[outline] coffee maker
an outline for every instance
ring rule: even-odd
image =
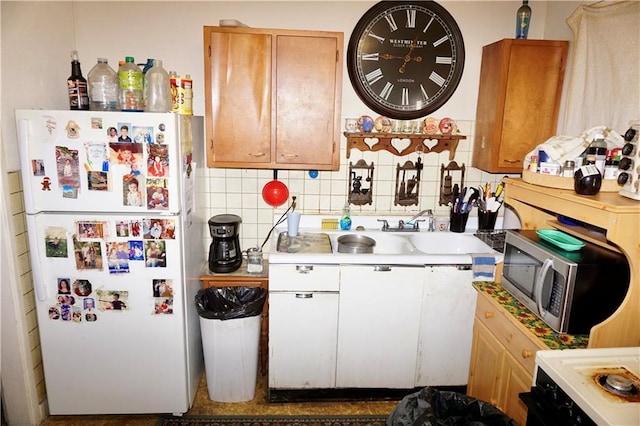
[[[220,214],[210,218],[208,222],[212,241],[210,245],[209,258],[209,268],[211,272],[218,273],[228,273],[236,270],[242,265],[242,255],[239,240],[239,227],[242,221],[239,216],[231,214]]]

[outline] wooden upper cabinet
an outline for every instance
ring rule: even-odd
[[[343,33],[330,32],[264,29],[204,26],[205,96],[207,156],[207,165],[211,167],[339,170],[339,157],[342,77]]]
[[[521,173],[525,156],[537,146],[556,134],[559,110],[568,49],[568,41],[506,39],[483,47],[476,118],[476,126],[472,166],[490,173]]]

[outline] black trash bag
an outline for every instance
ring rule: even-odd
[[[249,287],[240,286],[236,287],[211,287],[199,290],[195,297],[195,302],[198,313],[203,318],[224,320],[241,318],[255,316],[261,314],[266,299],[267,293],[265,289],[260,287]]]
[[[441,391],[430,387],[426,387],[421,390],[404,397],[385,422],[387,426],[437,426],[470,425],[479,426],[483,425],[492,426],[518,426],[518,424],[493,405],[457,392]]]

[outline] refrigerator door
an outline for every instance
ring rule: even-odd
[[[27,216],[34,277],[37,295],[37,311],[48,402],[51,415],[84,414],[185,413],[193,401],[193,381],[199,380],[202,362],[189,346],[198,348],[199,340],[187,346],[188,334],[199,334],[198,323],[193,323],[193,291],[193,278],[187,279],[183,267],[185,263],[182,241],[185,229],[180,216],[81,214],[46,213]]]
[[[167,113],[137,113],[84,111],[17,110],[16,114],[22,175],[25,197],[26,213],[66,211],[101,212],[151,212],[162,214],[180,212],[180,181],[178,177],[188,156],[179,152],[193,147],[193,136],[190,125],[181,126],[180,122],[190,124],[193,117]]]

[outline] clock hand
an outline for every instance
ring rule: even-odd
[[[417,44],[417,40],[418,36],[416,36],[410,45],[410,50],[404,58],[404,62],[400,68],[398,72],[403,73],[405,72],[406,64],[411,61],[411,54],[415,48]]]
[[[405,57],[400,56],[396,56],[387,53],[379,55],[379,58],[386,59],[404,59]]]

